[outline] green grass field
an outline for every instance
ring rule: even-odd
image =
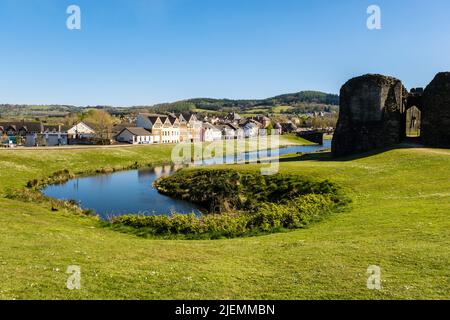
[[[68,169],[75,173],[98,169],[128,166],[137,162],[141,164],[168,162],[171,151],[169,145],[112,149],[31,151],[0,151],[0,299],[435,299],[450,298],[450,150],[401,148],[333,162],[327,156],[285,157],[281,165],[281,172],[317,178],[327,178],[341,185],[353,201],[348,211],[333,216],[304,230],[251,238],[210,241],[178,241],[148,240],[102,228],[95,218],[76,216],[69,212],[52,212],[49,204],[28,203],[3,198],[8,189],[23,188],[29,180],[43,178],[61,169]],[[67,270],[68,265],[80,265],[82,274],[82,289],[77,291],[66,290]],[[382,291],[373,291],[366,288],[368,265],[379,265],[382,271]],[[241,166],[237,170],[259,170],[257,165]]]
[[[276,113],[281,113],[289,111],[295,108],[291,106],[277,106],[273,108],[273,112]]]

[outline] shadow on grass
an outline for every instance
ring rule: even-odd
[[[395,146],[373,150],[359,153],[343,157],[333,157],[332,152],[322,152],[307,154],[288,155],[280,158],[280,162],[284,162],[309,161],[332,162],[347,162],[374,156],[380,154],[390,151],[398,149],[408,149],[427,148],[427,147],[419,144],[413,143],[409,143],[405,142]]]

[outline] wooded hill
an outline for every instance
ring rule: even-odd
[[[107,111],[111,114],[117,116],[137,113],[143,111],[155,113],[173,112],[182,113],[188,113],[192,112],[203,113],[223,113],[234,111],[246,114],[298,113],[321,112],[319,111],[329,112],[338,111],[339,96],[316,91],[303,91],[301,92],[281,95],[265,99],[242,100],[222,99],[201,98],[191,99],[170,103],[159,104],[152,106],[119,107],[105,106],[93,106],[79,107],[67,105],[24,105],[0,104],[0,118],[28,119],[47,118],[55,118],[64,117],[71,113],[77,113],[85,111],[89,109],[102,109]]]
[[[302,91],[300,92],[281,95],[265,99],[241,100],[201,98],[184,100],[172,103],[159,104],[152,107],[161,112],[166,111],[175,112],[180,112],[200,110],[225,112],[229,111],[246,112],[251,112],[256,109],[262,112],[274,113],[273,108],[281,108],[285,107],[286,111],[298,108],[302,108],[304,112],[321,111],[330,111],[336,109],[339,104],[339,96],[334,94],[329,94],[316,91]]]

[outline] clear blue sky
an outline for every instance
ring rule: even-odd
[[[351,77],[367,73],[383,73],[403,79],[407,87],[425,86],[438,71],[450,70],[450,1],[444,0],[157,0],[0,0],[0,103],[19,103],[129,106],[159,103],[194,97],[262,98],[284,93],[310,89],[338,93],[340,86]],[[366,27],[366,9],[371,4],[378,4],[382,10],[382,31],[369,31]],[[79,32],[66,29],[66,8],[72,4],[80,5],[82,13],[82,28]]]

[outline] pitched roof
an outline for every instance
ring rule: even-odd
[[[216,130],[220,131],[218,128],[213,125],[209,123],[203,123],[203,128],[207,129]]]
[[[229,129],[238,130],[239,128],[240,127],[231,123],[226,123],[223,125],[229,128]]]
[[[152,133],[149,131],[141,127],[126,127],[118,134],[119,136],[122,132],[127,131],[128,131],[132,134],[136,136],[152,136]]]
[[[59,125],[44,125],[43,128],[43,132],[67,132],[70,128],[69,126]]]
[[[124,128],[133,127],[135,126],[131,123],[126,123],[124,124],[118,124],[113,126],[112,129],[112,133],[118,134],[122,132]]]
[[[179,117],[179,121],[182,122],[186,122],[186,120],[183,115],[183,114],[180,113]]]
[[[96,124],[92,122],[88,121],[81,121],[77,124],[82,123],[86,126],[93,131],[95,131],[94,129],[96,126]]]
[[[287,122],[289,123],[282,123],[281,125],[283,129],[283,130],[290,131],[294,131],[298,129],[298,127],[294,124],[291,122]]]
[[[252,122],[247,122],[244,126],[244,127],[257,128],[259,127],[256,123]]]
[[[177,122],[178,121],[179,123],[179,120],[175,115],[171,114],[169,114],[168,118],[171,124],[174,125],[176,121]]]
[[[198,119],[196,115],[194,114],[192,114],[189,120],[189,122],[194,121],[198,121]]]
[[[160,119],[163,124],[168,116],[163,115],[155,114],[142,113],[141,116],[146,117],[150,120],[152,124],[154,124]]]
[[[3,127],[3,130],[8,130],[8,128],[12,128],[16,131],[18,131],[22,129],[24,129],[28,132],[41,132],[42,130],[42,124],[38,122],[0,122],[0,127]]]
[[[242,117],[238,114],[236,112],[232,112],[227,115],[226,119],[232,121],[238,121],[242,120]]]

